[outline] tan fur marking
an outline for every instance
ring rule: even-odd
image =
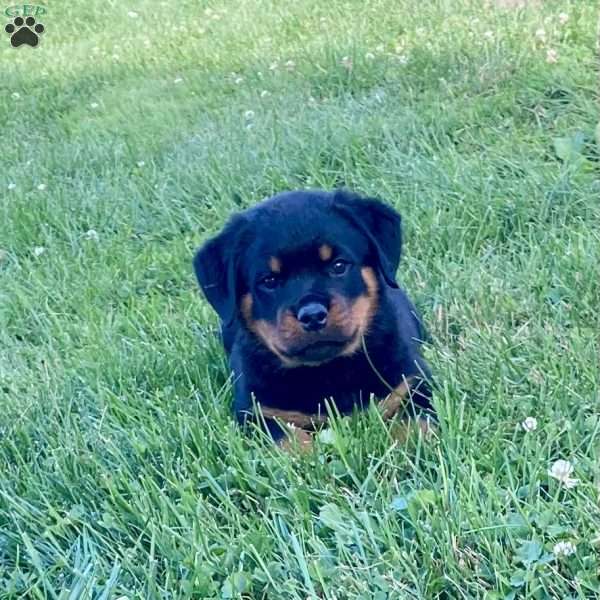
[[[298,366],[300,363],[283,355],[279,347],[281,343],[291,339],[300,332],[300,324],[296,322],[292,314],[284,316],[285,324],[278,331],[278,327],[263,319],[255,320],[251,317],[252,298],[249,293],[242,297],[241,304],[241,311],[246,321],[248,328],[264,343],[266,347],[280,359],[283,365],[289,367]]]
[[[351,311],[351,318],[353,330],[357,332],[357,337],[341,354],[347,356],[353,354],[361,348],[362,339],[368,332],[373,317],[377,311],[378,301],[378,284],[376,276],[371,267],[362,267],[361,272],[362,278],[367,288],[367,292],[356,300],[352,306]]]
[[[419,417],[417,420],[403,420],[393,424],[390,430],[390,434],[393,439],[402,444],[406,444],[414,435],[422,435],[426,439],[431,439],[437,432],[437,427],[427,419]]]
[[[315,414],[313,415],[304,413],[297,411],[290,411],[261,405],[260,409],[265,418],[273,418],[294,426],[305,429],[312,429],[327,422],[327,415]]]
[[[241,297],[241,312],[249,327],[251,327],[252,321],[252,315],[251,317],[252,310],[252,306],[253,302],[251,294],[248,293]]]
[[[280,316],[279,335],[281,340],[285,345],[303,338],[305,333],[300,323],[296,318],[291,311],[287,310]]]
[[[272,256],[269,260],[269,266],[272,272],[277,274],[281,273],[282,265],[281,261],[278,257]]]
[[[287,452],[291,451],[297,447],[301,453],[309,452],[312,448],[313,438],[311,434],[301,429],[293,428],[286,435],[279,444],[281,449]]]
[[[276,327],[265,320],[260,319],[253,322],[250,328],[263,342],[266,346],[284,362],[288,360],[287,358],[283,356],[277,346],[278,337],[278,332]]]
[[[253,302],[252,297],[249,293],[242,296],[241,303],[241,311],[249,329],[259,337],[267,347],[283,361],[286,357],[282,357],[276,347],[275,342],[278,336],[276,327],[263,320],[254,320],[252,317],[252,306]]]
[[[333,252],[332,248],[328,244],[324,244],[320,246],[318,251],[320,259],[324,262],[326,262],[330,260],[332,256]]]
[[[384,420],[388,420],[394,417],[406,404],[406,398],[409,394],[410,388],[409,386],[413,379],[414,378],[409,378],[396,387],[393,392],[387,395],[383,400],[379,402],[378,407]]]
[[[378,281],[371,267],[362,267],[361,274],[367,288],[367,292],[351,303],[342,296],[332,298],[328,319],[328,327],[317,335],[305,332],[293,313],[288,310],[279,316],[276,324],[262,319],[253,320],[251,315],[252,299],[249,293],[242,298],[241,309],[250,330],[257,335],[267,348],[277,356],[284,367],[293,368],[301,365],[308,366],[315,366],[322,363],[291,358],[284,355],[288,348],[301,347],[305,342],[316,341],[324,334],[331,334],[338,337],[342,336],[352,341],[340,353],[341,357],[351,355],[360,349],[363,337],[367,333],[378,304]]]

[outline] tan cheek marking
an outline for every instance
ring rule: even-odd
[[[333,252],[332,248],[328,244],[324,244],[320,246],[318,251],[320,259],[324,262],[326,262],[330,260],[332,256]]]
[[[287,310],[281,316],[279,329],[282,340],[286,343],[293,341],[304,336],[304,332],[298,320],[294,316],[291,311]]]
[[[278,337],[276,328],[266,321],[261,319],[253,322],[250,328],[264,343],[270,350],[281,358],[281,357],[276,344]]]
[[[328,326],[334,329],[341,331],[350,335],[352,327],[350,309],[348,303],[344,298],[334,295],[332,298],[328,316]]]
[[[353,309],[355,323],[357,325],[361,335],[365,336],[378,306],[378,283],[375,275],[373,271],[370,267],[362,267],[361,274],[367,288],[367,293],[358,300]]]
[[[252,306],[253,302],[252,297],[249,293],[243,296],[241,300],[241,311],[248,327],[265,345],[273,353],[280,359],[284,366],[290,367],[297,366],[297,362],[282,355],[278,349],[279,334],[276,327],[264,320],[254,320],[252,317]],[[288,336],[292,336],[291,332]]]
[[[367,334],[373,318],[377,310],[378,302],[378,284],[377,279],[371,267],[363,267],[361,270],[361,275],[367,288],[367,292],[356,300],[353,304],[350,310],[352,327],[358,334],[357,339],[349,346],[344,350],[343,355],[349,355],[355,353],[360,347],[362,343],[361,338]]]
[[[302,363],[292,358],[290,358],[282,354],[278,347],[280,341],[280,337],[278,333],[277,328],[266,321],[262,320],[253,321],[253,324],[250,328],[262,341],[269,350],[278,357],[284,367],[294,367],[298,366]]]
[[[242,296],[241,303],[241,312],[249,327],[251,327],[252,322],[252,318],[251,314],[253,301],[250,292]]]
[[[282,267],[282,265],[281,260],[274,256],[269,259],[269,266],[272,272],[277,274],[281,273]]]
[[[276,329],[264,320],[254,320],[252,317],[252,310],[253,300],[251,294],[248,293],[241,297],[241,311],[244,318],[249,329],[259,337],[264,342],[267,347],[275,353],[277,353],[273,343],[276,338]]]
[[[377,298],[378,284],[376,276],[372,268],[370,267],[361,267],[361,275],[364,282],[367,288],[367,294],[371,297]]]

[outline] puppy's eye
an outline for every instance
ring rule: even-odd
[[[329,268],[330,274],[334,276],[340,276],[344,275],[348,270],[351,264],[346,261],[339,259],[331,264]]]
[[[279,278],[274,275],[269,275],[264,277],[259,281],[259,285],[263,288],[268,290],[272,290],[276,288],[279,284]]]

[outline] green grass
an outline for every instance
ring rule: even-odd
[[[50,3],[41,47],[13,50],[2,37],[0,96],[0,598],[268,598],[272,599],[523,598],[596,598],[600,594],[599,419],[600,190],[595,1],[550,1],[524,9],[494,9],[494,2],[380,0],[181,2],[73,2]],[[285,454],[256,439],[243,438],[231,422],[227,365],[215,334],[216,317],[199,295],[191,269],[192,252],[234,212],[284,188],[341,186],[384,198],[403,213],[406,247],[398,278],[416,301],[433,338],[426,352],[440,385],[434,400],[442,419],[438,439],[396,446],[374,413],[340,421],[311,455]],[[580,484],[568,490],[547,474],[556,459],[570,460]],[[552,553],[559,540],[576,543],[576,554],[562,559]],[[528,415],[537,418],[537,430],[526,433],[520,424]],[[558,52],[557,62],[547,62],[548,49]]]

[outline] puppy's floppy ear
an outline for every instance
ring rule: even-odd
[[[239,294],[238,283],[238,268],[240,240],[244,227],[244,221],[239,217],[234,217],[228,223],[220,234],[206,242],[197,252],[193,261],[194,270],[199,284],[207,300],[215,310],[224,324],[230,324],[234,319],[237,312],[237,302]]]
[[[394,209],[379,200],[361,197],[339,189],[334,195],[333,202],[334,208],[338,211],[366,236],[377,257],[382,275],[390,287],[398,287],[395,276],[400,261],[402,240],[401,231],[401,217]]]

